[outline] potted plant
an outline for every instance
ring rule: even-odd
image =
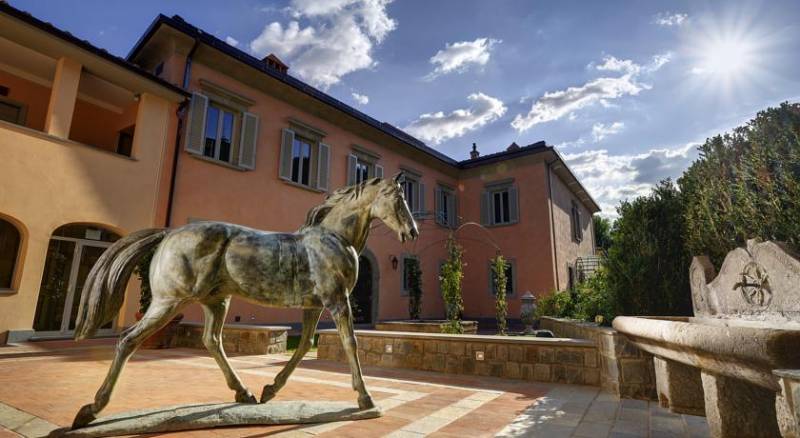
[[[136,314],[137,321],[141,320],[147,312],[152,300],[152,295],[149,280],[149,273],[150,265],[155,249],[141,258],[134,271],[140,281],[141,285],[140,289],[141,293],[139,303],[139,309]],[[143,342],[141,348],[158,349],[170,347],[174,338],[177,333],[179,323],[183,318],[184,314],[177,314],[173,319]]]

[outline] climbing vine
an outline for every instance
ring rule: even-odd
[[[503,256],[498,253],[491,261],[492,270],[494,274],[493,283],[495,294],[496,321],[497,325],[498,335],[507,335],[507,316],[508,310],[506,298],[507,280],[506,269],[507,263]]]
[[[459,334],[464,332],[460,320],[463,309],[463,303],[461,285],[463,277],[463,249],[456,241],[452,233],[447,240],[446,245],[448,257],[441,268],[440,279],[441,291],[445,304],[448,323],[441,328],[444,333],[454,333]]]

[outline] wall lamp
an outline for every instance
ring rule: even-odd
[[[394,270],[397,270],[399,261],[397,257],[391,254],[390,259],[392,265],[392,269]]]

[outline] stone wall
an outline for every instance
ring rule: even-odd
[[[375,323],[375,329],[379,331],[391,331],[414,332],[437,333],[442,333],[442,327],[447,324],[447,320],[422,320],[418,321],[386,321]],[[464,334],[476,334],[478,327],[478,321],[460,321]]]
[[[291,327],[286,326],[267,326],[236,324],[229,324],[224,326],[222,338],[224,350],[228,353],[255,354],[269,354],[285,352],[287,347],[287,334]],[[173,342],[173,347],[196,348],[205,349],[202,339],[203,323],[183,322],[178,326],[178,330]]]
[[[362,365],[433,371],[455,374],[489,376],[547,382],[556,382],[599,386],[600,372],[597,349],[593,342],[577,339],[564,339],[509,336],[461,335],[376,331],[356,331],[358,342],[358,352]],[[335,330],[319,331],[318,359],[345,361],[340,340]]]
[[[657,397],[653,356],[639,349],[622,335],[612,328],[599,326],[595,324],[573,320],[547,317],[542,317],[540,321],[540,328],[550,330],[559,337],[582,339],[592,341],[598,350],[600,362],[600,386],[619,395],[623,398],[629,398],[655,400]]]

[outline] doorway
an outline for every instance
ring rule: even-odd
[[[49,244],[42,280],[39,292],[33,326],[37,336],[70,336],[74,331],[82,289],[89,272],[108,246],[119,239],[119,235],[107,230],[87,225],[71,224],[60,227],[54,232]],[[114,322],[110,322],[99,331],[110,333]]]
[[[364,250],[364,253],[358,259],[358,278],[355,286],[350,294],[350,305],[353,309],[353,322],[356,324],[374,324],[378,313],[378,305],[377,288],[378,284],[376,268],[370,253]]]

